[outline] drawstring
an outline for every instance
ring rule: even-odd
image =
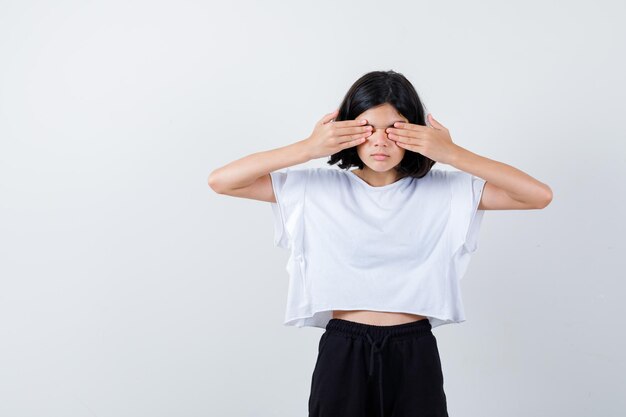
[[[370,362],[370,366],[369,373],[370,377],[373,373],[373,369],[374,355],[375,351],[379,353],[383,350],[388,338],[392,334],[390,333],[386,334],[382,340],[381,344],[379,345],[376,344],[368,332],[364,333],[371,345]],[[384,417],[383,396],[382,373],[382,356],[379,355],[379,383],[380,403],[380,407],[381,411],[380,413],[380,417]]]

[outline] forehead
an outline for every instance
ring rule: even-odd
[[[369,124],[378,125],[393,125],[394,122],[399,121],[408,121],[405,117],[398,112],[396,108],[386,102],[385,104],[373,107],[364,112],[359,115],[356,119],[367,119]]]

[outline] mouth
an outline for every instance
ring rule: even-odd
[[[375,153],[377,154],[373,154],[370,156],[383,156],[387,157],[390,155],[379,153]]]
[[[384,160],[389,157],[389,155],[383,154],[372,154],[371,156],[376,160],[380,161]]]

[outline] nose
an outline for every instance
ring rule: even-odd
[[[388,134],[385,129],[374,129],[373,133],[370,135],[370,139],[374,145],[382,145],[386,146],[393,142],[390,138],[389,140]]]

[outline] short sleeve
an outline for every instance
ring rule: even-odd
[[[274,224],[274,245],[283,248],[290,248],[293,242],[293,238],[301,224],[303,220],[304,200],[307,182],[309,175],[309,169],[287,169],[282,171],[275,171],[270,173],[271,181],[276,203],[270,203],[272,208]]]
[[[455,252],[462,248],[468,253],[472,253],[476,251],[478,247],[478,236],[484,213],[484,210],[479,210],[478,208],[486,181],[481,178],[462,171],[450,171],[447,173],[448,183],[451,193],[451,211],[450,228],[453,251]]]

